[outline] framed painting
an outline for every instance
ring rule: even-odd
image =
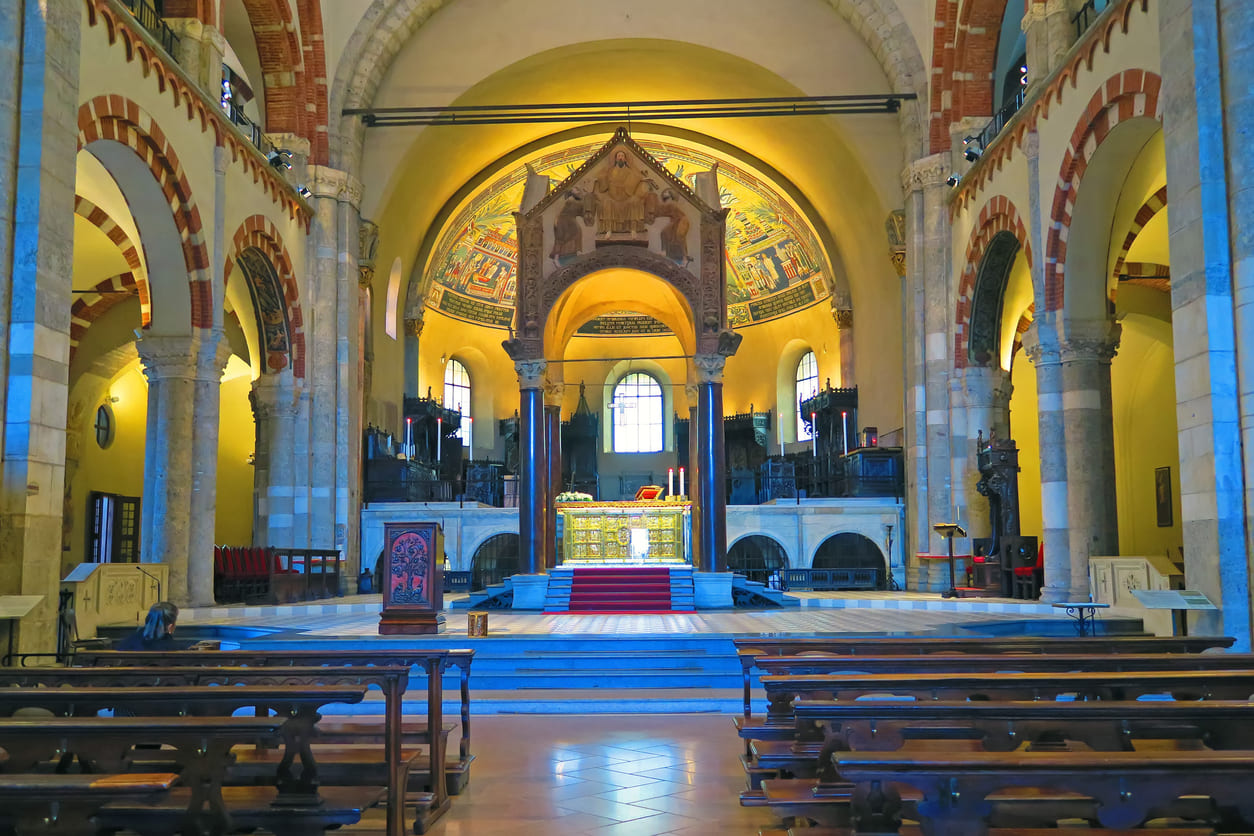
[[[444,623],[442,593],[444,549],[442,527],[434,522],[386,523],[384,527],[384,550],[381,573],[377,580],[384,600],[378,630],[381,635],[394,634],[431,634],[441,632]]]
[[[1171,478],[1171,470],[1169,466],[1155,468],[1155,494],[1157,527],[1171,527],[1174,521],[1173,514],[1173,500]]]

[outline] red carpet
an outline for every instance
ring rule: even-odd
[[[664,567],[608,567],[604,568],[578,568],[573,571],[569,608],[570,612],[671,612],[670,570]]]

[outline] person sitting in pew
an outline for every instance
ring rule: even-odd
[[[154,604],[150,607],[144,624],[118,644],[114,649],[128,651],[166,650],[170,651],[188,649],[193,642],[176,642],[173,636],[179,613],[177,605],[167,601],[162,601]]]

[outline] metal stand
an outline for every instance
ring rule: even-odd
[[[948,547],[949,589],[941,593],[943,598],[958,598],[956,584],[953,541],[954,536],[966,537],[966,531],[957,523],[941,523],[933,525],[933,529],[947,539]]]

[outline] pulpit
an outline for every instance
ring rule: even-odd
[[[379,582],[383,598],[383,606],[377,631],[382,635],[407,634],[435,634],[443,631],[443,569],[444,555],[442,526],[433,522],[387,523],[384,527],[384,550]]]

